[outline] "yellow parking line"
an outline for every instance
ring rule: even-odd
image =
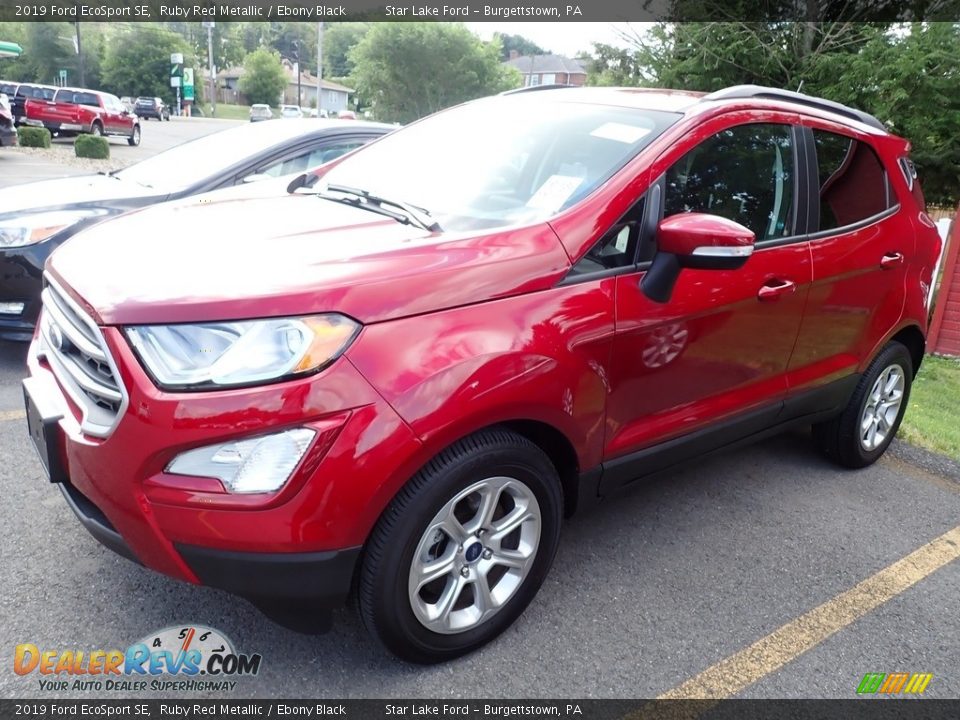
[[[868,613],[911,587],[937,570],[960,557],[960,525],[942,535],[843,593],[781,627],[748,647],[721,661],[658,697],[658,699],[682,699],[717,700],[730,697],[775,671]],[[709,703],[676,707],[678,717],[692,713],[694,718],[708,709]],[[644,717],[642,710],[633,717]]]
[[[9,410],[7,411],[0,411],[0,422],[7,421],[22,419],[25,417],[25,410]]]

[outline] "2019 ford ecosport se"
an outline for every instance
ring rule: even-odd
[[[365,625],[389,650],[414,662],[437,662],[470,651],[495,637],[516,619],[538,591],[554,559],[563,518],[649,475],[692,457],[795,425],[812,424],[817,445],[843,467],[864,467],[880,457],[898,429],[924,349],[928,293],[940,247],[903,140],[860,111],[797,94],[744,85],[704,96],[684,92],[596,89],[523,91],[472,102],[422,120],[296,182],[285,196],[243,201],[183,202],[141,210],[83,231],[57,250],[47,265],[44,305],[24,384],[29,426],[43,463],[83,525],[104,544],[156,571],[241,594],[287,626],[317,631],[354,590]]]

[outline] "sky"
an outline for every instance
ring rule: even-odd
[[[558,54],[573,56],[580,51],[588,52],[592,51],[592,43],[598,42],[621,47],[629,46],[618,34],[618,30],[642,32],[646,23],[577,22],[469,22],[465,24],[476,34],[486,41],[495,33],[522,35],[546,49]]]

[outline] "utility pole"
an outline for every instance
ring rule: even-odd
[[[212,33],[216,23],[212,21],[204,21],[203,26],[207,28],[208,40],[208,55],[210,79],[210,92],[212,108],[212,115],[216,117],[216,78],[214,61],[213,56],[213,50]]]
[[[84,63],[82,52],[81,42],[80,25],[79,21],[75,21],[76,41],[76,50],[78,62],[79,83],[81,87],[86,87]]]
[[[322,78],[323,34],[324,24],[322,21],[318,23],[318,41],[317,72],[316,103],[317,117],[321,118],[322,82]]]
[[[295,70],[297,82],[297,108],[302,107],[301,75],[300,42],[299,38],[294,41],[295,53],[295,61],[296,63]]]

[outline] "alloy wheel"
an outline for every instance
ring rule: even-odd
[[[533,491],[522,482],[514,478],[499,476],[485,479],[470,485],[445,504],[429,523],[419,542],[410,567],[408,589],[411,607],[417,620],[429,630],[443,634],[461,633],[485,623],[507,604],[525,580],[534,562],[541,534],[541,511]]]

